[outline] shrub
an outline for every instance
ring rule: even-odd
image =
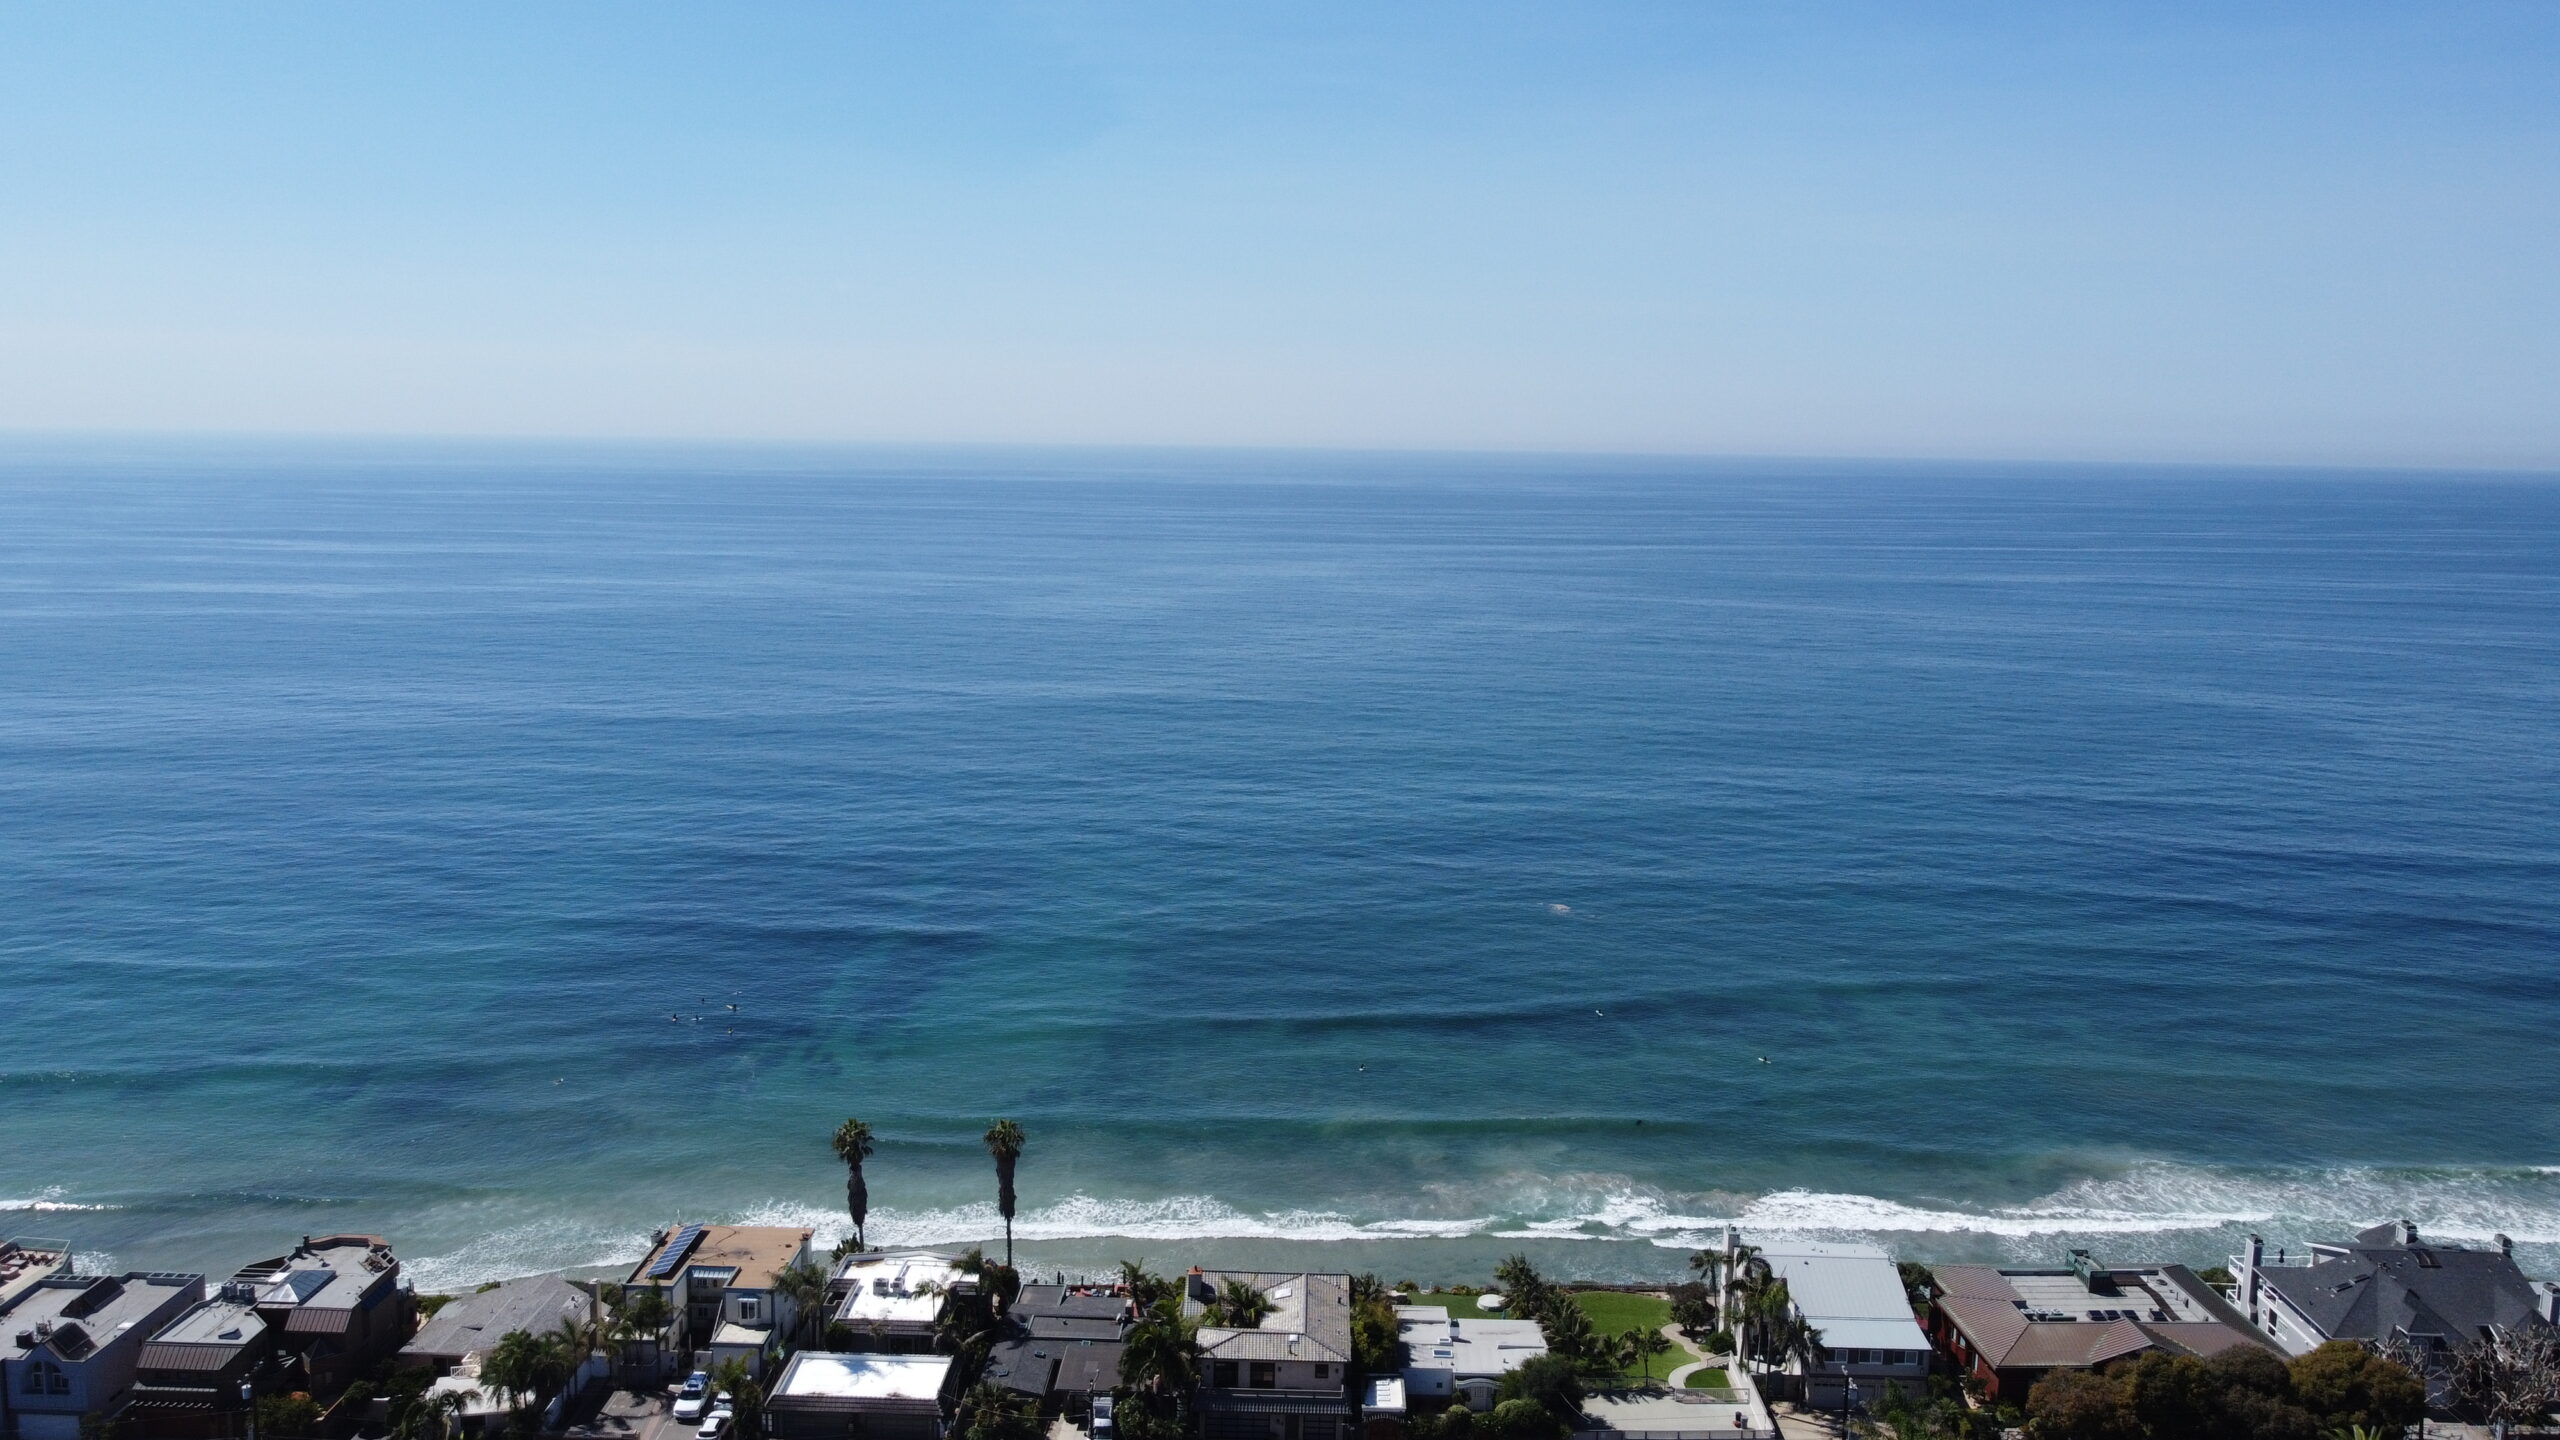
[[[2295,1396],[2326,1431],[2359,1426],[2394,1432],[2417,1422],[2424,1410],[2425,1383],[2403,1366],[2352,1341],[2331,1341],[2292,1361],[2289,1369]]]
[[[255,1415],[260,1435],[268,1440],[299,1440],[310,1435],[322,1415],[320,1408],[307,1393],[296,1392],[290,1395],[264,1397],[255,1402]]]
[[[2129,1386],[2115,1376],[2084,1370],[2057,1371],[2032,1387],[2027,1406],[2029,1440],[2145,1440],[2146,1430],[2134,1409]]]
[[[1567,1423],[1533,1400],[1513,1399],[1502,1402],[1474,1425],[1482,1440],[1563,1440],[1568,1432]]]
[[[1527,1399],[1560,1420],[1569,1423],[1579,1412],[1584,1393],[1574,1362],[1564,1355],[1551,1353],[1533,1357],[1501,1378],[1498,1395],[1503,1403]]]

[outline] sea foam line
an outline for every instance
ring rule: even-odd
[[[0,1197],[0,1212],[87,1212],[108,1211],[122,1208],[114,1205],[73,1202],[59,1198],[65,1193],[63,1187],[50,1187],[34,1196],[13,1198]]]
[[[2347,1168],[2289,1173],[2249,1173],[2146,1161],[2013,1206],[1967,1206],[1792,1187],[1752,1197],[1682,1196],[1617,1177],[1517,1177],[1472,1197],[1471,1214],[1448,1216],[1363,1215],[1325,1207],[1255,1211],[1199,1194],[1138,1201],[1078,1194],[1018,1214],[1013,1234],[1022,1243],[1126,1240],[1147,1243],[1243,1240],[1344,1244],[1474,1239],[1635,1243],[1683,1250],[1711,1244],[1728,1223],[1757,1234],[1892,1242],[1927,1237],[1982,1237],[2013,1247],[2078,1237],[2191,1236],[2246,1227],[2305,1238],[2338,1234],[2401,1215],[2448,1240],[2482,1242],[2499,1233],[2529,1245],[2560,1245],[2560,1166],[2496,1171],[2393,1171]],[[560,1221],[511,1227],[415,1265],[422,1286],[456,1286],[547,1269],[628,1265],[646,1253],[648,1232]],[[874,1244],[948,1247],[997,1241],[1005,1229],[993,1203],[873,1210],[866,1229]],[[821,1247],[832,1246],[851,1230],[841,1210],[798,1200],[776,1199],[725,1214],[683,1217],[808,1227]]]

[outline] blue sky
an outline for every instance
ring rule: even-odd
[[[1073,441],[2560,466],[2560,5],[1300,4],[1277,5],[0,5],[0,427],[980,441]]]

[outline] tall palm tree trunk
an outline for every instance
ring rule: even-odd
[[[1006,1267],[1010,1271],[1014,1265],[1013,1242],[1013,1223],[1016,1213],[1015,1166],[1026,1142],[1022,1129],[1015,1121],[1000,1119],[992,1124],[983,1139],[996,1167],[998,1183],[998,1206],[1005,1225]]]

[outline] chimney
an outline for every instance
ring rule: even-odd
[[[2404,1246],[2413,1246],[2419,1243],[2419,1232],[2413,1221],[2404,1218],[2397,1223],[2400,1234],[2400,1243]]]
[[[2560,1282],[2548,1281],[2534,1282],[2538,1312],[2546,1322],[2560,1326]]]
[[[2503,1256],[2512,1259],[2514,1243],[2510,1237],[2503,1233],[2496,1233],[2493,1238]]]
[[[2260,1323],[2259,1305],[2260,1293],[2260,1269],[2263,1259],[2263,1237],[2253,1233],[2248,1235],[2242,1272],[2239,1278],[2239,1296],[2240,1308],[2253,1325]]]

